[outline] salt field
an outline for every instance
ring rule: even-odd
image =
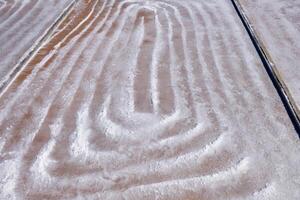
[[[18,64],[31,50],[38,42],[42,38],[44,34],[61,14],[71,1],[72,0],[49,0],[46,2],[42,0],[0,0],[0,42],[1,46],[0,51],[0,87],[7,80]]]
[[[77,0],[55,29],[3,90],[0,97],[0,199],[28,199],[32,200],[49,199],[158,200],[298,200],[300,196],[300,141],[292,123],[254,47],[230,0]],[[1,33],[1,21],[6,15],[7,6],[17,1],[0,1],[0,42],[7,37]],[[51,1],[62,5],[61,13],[72,1]],[[3,54],[9,64],[16,60]],[[22,47],[15,46],[16,53]]]
[[[281,79],[289,93],[292,102],[300,119],[300,70],[299,66],[300,48],[300,2],[293,0],[281,1],[277,0],[273,1],[269,0],[262,0],[256,1],[240,0],[243,9],[251,21],[252,24],[269,53],[271,58],[273,59],[274,64]]]

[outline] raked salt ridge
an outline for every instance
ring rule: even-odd
[[[300,142],[288,116],[230,0],[159,0],[155,1],[133,0],[79,0],[70,14],[61,23],[55,32],[6,89],[0,98],[0,196],[5,199],[47,199],[162,200],[299,200],[300,193]]]

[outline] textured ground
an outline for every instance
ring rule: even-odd
[[[296,0],[288,0],[284,1],[278,0],[240,0],[246,13],[253,25],[260,38],[263,42],[274,62],[282,79],[286,85],[297,107],[298,114],[300,117],[300,39],[300,2]]]
[[[122,200],[222,200],[226,199],[261,200],[276,200],[281,199],[296,200],[300,199],[300,143],[283,106],[257,55],[251,42],[229,0],[186,0],[159,0],[155,1],[135,0],[96,0],[92,1],[80,0],[35,56],[29,62],[0,96],[0,196],[5,199],[85,199]]]
[[[11,73],[15,66],[21,58],[23,56],[28,52],[51,25],[71,1],[71,0],[22,0],[0,0],[0,45],[1,43],[0,52],[0,86],[3,81],[7,79],[7,75]]]

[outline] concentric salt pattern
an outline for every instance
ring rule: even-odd
[[[79,0],[38,52],[27,64],[0,96],[0,169],[0,196],[9,199],[50,199],[161,200],[276,199],[283,197],[293,200],[300,197],[299,189],[300,162],[300,146],[292,125],[244,29],[229,0],[156,0]]]

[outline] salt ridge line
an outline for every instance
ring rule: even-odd
[[[162,24],[158,18],[158,14],[156,14],[156,20],[158,33],[157,31],[157,55],[156,54],[157,59],[157,63],[153,63],[153,65],[157,65],[155,70],[152,71],[155,73],[155,86],[152,86],[152,90],[156,91],[158,91],[153,93],[153,100],[156,113],[160,113],[163,115],[171,112],[174,106],[174,102],[169,100],[173,98],[174,98],[174,92],[172,88],[173,87],[166,87],[168,83],[171,83],[171,77],[169,71],[171,70],[168,68],[169,64],[169,55],[168,57],[169,50],[169,46],[168,45],[164,46],[160,45],[163,41],[167,40],[164,35],[168,34],[164,34],[164,30],[162,26]],[[164,92],[162,92],[162,89],[164,89]]]
[[[240,161],[239,159],[231,160],[230,150],[226,147],[225,141],[229,141],[225,139],[225,135],[220,137],[215,141],[209,144],[202,149],[184,154],[177,157],[166,158],[159,160],[153,160],[152,162],[142,163],[138,166],[134,165],[127,166],[122,169],[116,169],[112,172],[109,173],[121,176],[128,171],[136,171],[135,176],[127,178],[126,182],[132,182],[140,180],[147,179],[147,181],[143,181],[143,184],[146,185],[168,181],[170,176],[171,178],[174,174],[178,175],[176,179],[186,179],[190,177],[195,177],[199,176],[210,175],[214,173],[221,173],[226,170]],[[182,168],[187,167],[185,166],[189,166],[189,171],[182,171]],[[219,160],[221,163],[215,162],[210,164],[211,160]],[[226,150],[229,150],[226,154],[222,153]],[[148,169],[147,171],[143,171],[139,169]],[[218,153],[216,154],[212,153],[216,150]],[[160,174],[160,176],[156,178],[156,174]]]
[[[197,116],[195,110],[193,95],[191,92],[191,86],[189,81],[188,64],[186,60],[186,54],[185,41],[183,40],[184,36],[184,26],[181,24],[176,15],[176,9],[174,9],[173,12],[167,12],[166,16],[169,22],[169,28],[170,32],[169,37],[170,50],[171,66],[174,67],[179,63],[178,69],[174,68],[174,72],[178,70],[179,74],[173,74],[173,78],[174,77],[178,78],[176,82],[177,82],[178,86],[175,86],[175,91],[176,91],[176,87],[181,86],[186,88],[181,88],[178,90],[188,91],[185,93],[178,94],[176,105],[182,104],[181,107],[175,109],[182,109],[186,110],[187,114],[189,118],[197,120]],[[181,36],[180,37],[174,38],[175,33]],[[172,6],[167,6],[166,11],[168,11]],[[174,14],[173,15],[172,19],[177,19],[172,21],[171,18],[170,13]],[[183,50],[183,52],[178,52],[179,48]],[[181,64],[178,60],[184,61]],[[186,79],[179,79],[183,77]],[[176,29],[175,27],[181,27]],[[192,108],[188,108],[189,105]]]
[[[124,192],[125,194],[123,198],[127,200],[131,199],[135,200],[143,198],[149,198],[147,199],[155,198],[159,195],[156,194],[159,194],[161,199],[173,199],[171,198],[180,199],[184,198],[193,199],[197,198],[193,196],[199,196],[205,200],[212,198],[219,198],[215,191],[216,189],[220,192],[228,192],[232,193],[236,192],[241,189],[236,186],[236,182],[232,180],[229,184],[233,186],[234,189],[227,190],[221,182],[223,181],[227,181],[225,177],[234,175],[240,179],[245,179],[244,174],[247,173],[254,173],[248,170],[249,160],[244,158],[236,167],[232,167],[221,173],[217,173],[212,175],[192,178],[188,178],[180,180],[172,180],[160,183],[161,184],[154,183],[150,185],[142,185],[130,188]],[[190,193],[189,189],[193,187],[198,184],[198,191],[193,192],[193,194]],[[212,186],[216,188],[214,189],[206,189]],[[149,190],[150,186],[156,189]],[[183,183],[183,184],[177,184],[179,182]],[[251,187],[249,184],[247,187]],[[183,187],[179,186],[183,185]],[[205,193],[205,195],[202,194]]]
[[[48,27],[53,23],[60,13],[68,4],[71,0],[62,1],[54,3],[50,3],[46,7],[40,3],[44,1],[22,1],[18,0],[10,3],[5,4],[6,7],[11,7],[6,12],[2,13],[0,11],[0,41],[3,45],[2,44],[3,49],[0,54],[0,64],[1,66],[0,71],[0,75],[1,91],[20,67],[17,66],[23,61],[17,62],[20,60],[24,60],[26,56],[33,51],[29,48],[36,46],[35,42],[43,40],[44,36],[49,31]],[[12,52],[11,48],[17,48]],[[36,25],[38,20],[40,20],[37,27]],[[55,11],[51,10],[55,7]],[[43,18],[42,22],[41,22],[40,18]]]
[[[215,106],[212,101],[213,100],[209,97],[211,96],[210,91],[206,85],[207,84],[196,76],[195,79],[196,81],[197,79],[198,85],[197,82],[194,86],[199,94],[197,94],[198,98],[198,101],[200,101],[200,103],[205,104],[211,107],[202,111],[205,113],[212,113],[210,114],[209,114],[209,118],[216,124],[218,125],[216,130],[218,130],[219,126],[219,121],[218,116],[214,113],[208,111],[211,109]],[[196,65],[200,66],[200,69],[194,68],[194,69],[193,73],[198,74],[199,74],[199,77],[204,77],[203,70],[203,66],[206,64],[201,64],[201,60],[204,60],[201,55],[200,48],[199,40],[196,40],[196,45],[194,46],[192,51],[197,53],[195,56],[195,60],[197,61]],[[200,31],[195,29],[197,23],[195,17],[195,15],[190,7],[187,8],[192,20],[192,24],[194,28],[194,34],[192,37],[198,38],[200,37],[199,33]],[[202,99],[203,97],[207,97],[207,99],[203,100]],[[200,89],[200,85],[202,85],[202,89]],[[206,27],[206,24],[204,24],[204,27]],[[199,97],[203,96],[202,97],[202,98]]]
[[[118,10],[123,14],[113,11],[120,2],[117,1],[108,6],[113,14],[106,19],[114,18],[115,22],[108,23],[109,27],[100,31],[103,42],[95,32],[86,32],[86,37],[94,37],[98,43],[95,47],[86,42],[84,47],[75,36],[57,49],[57,55],[63,53],[67,56],[57,56],[47,61],[46,52],[39,72],[25,76],[33,80],[15,82],[13,87],[8,88],[0,100],[14,98],[15,102],[9,107],[4,108],[13,121],[19,115],[11,115],[11,109],[23,102],[22,107],[29,107],[29,116],[37,111],[30,111],[33,104],[36,110],[42,110],[47,104],[47,111],[39,112],[43,117],[33,117],[20,126],[22,139],[28,141],[20,141],[3,150],[0,155],[15,153],[11,158],[5,158],[6,162],[17,160],[21,163],[21,168],[17,169],[18,173],[16,189],[20,198],[25,196],[32,199],[49,198],[73,198],[81,196],[105,199],[131,199],[149,195],[163,199],[197,199],[205,193],[208,199],[223,199],[225,195],[244,197],[250,197],[271,181],[278,181],[270,177],[275,168],[270,167],[266,172],[265,159],[260,159],[255,147],[263,148],[256,144],[250,145],[248,140],[243,138],[247,128],[242,128],[247,122],[240,120],[231,109],[218,101],[223,94],[223,81],[227,89],[225,95],[227,104],[237,103],[238,98],[234,98],[228,82],[235,84],[234,78],[222,68],[223,62],[221,58],[214,65],[210,65],[210,53],[204,54],[208,49],[200,37],[188,38],[197,42],[186,43],[186,48],[178,48],[184,46],[183,32],[189,30],[184,23],[180,23],[180,18],[186,18],[182,6],[177,13],[169,5],[178,8],[182,2],[167,2],[163,4],[159,1],[152,2],[132,1],[124,6],[118,6]],[[174,90],[175,98],[170,100],[175,106],[168,112],[138,112],[126,105],[135,105],[133,83],[137,84],[134,69],[139,67],[136,62],[141,51],[140,46],[146,36],[144,30],[146,17],[151,13],[155,13],[167,38],[161,46],[169,45],[170,69],[170,82],[165,83]],[[185,60],[194,52],[186,49],[195,43],[205,57],[199,61],[203,65],[194,65],[194,68],[206,66],[205,72],[209,71],[210,77],[202,76],[205,86],[199,85],[197,89],[208,87],[214,105],[203,106],[205,95],[194,98],[196,90],[191,90],[190,73]],[[217,36],[211,35],[212,28],[216,23],[222,26],[222,22],[211,16],[230,4],[211,3],[206,5],[198,2],[193,5],[190,1],[184,4],[197,14],[197,25],[207,20],[208,30],[205,37],[209,38],[215,59],[221,55],[222,49],[214,49],[219,44],[224,45],[227,41],[214,42]],[[198,166],[192,161],[197,159],[199,146],[206,146],[207,146],[199,163],[201,167],[188,174],[191,169],[181,161],[189,160],[190,166]],[[192,137],[206,137],[208,141],[182,142],[180,136]],[[167,165],[167,159],[173,157],[175,160],[174,169],[178,174],[170,174]],[[138,21],[134,20],[130,22],[135,28],[132,36],[125,35],[131,28],[125,25],[133,17],[137,17]],[[24,156],[18,154],[19,150],[18,146],[28,146]],[[92,55],[95,59],[92,65],[82,66]],[[36,91],[33,97],[27,96],[28,101],[22,98],[30,90]],[[37,91],[35,83],[43,84],[46,90]],[[106,50],[107,44],[112,52],[120,52],[121,56],[110,54]],[[238,160],[242,160],[243,167],[232,167],[237,169],[235,174],[230,166],[239,166]],[[41,177],[50,184],[41,184],[35,180]],[[203,184],[203,174],[206,174],[210,184]],[[242,185],[236,185],[229,180],[239,179]],[[251,51],[251,45],[247,44],[241,50]],[[27,137],[32,130],[39,131],[33,136]],[[215,194],[212,185],[220,191],[219,196]],[[220,123],[215,128],[214,114]],[[267,128],[263,131],[272,138],[272,134]],[[95,51],[100,45],[104,55]],[[271,127],[280,129],[278,124],[272,122]],[[89,70],[90,75],[82,75],[83,70]],[[138,15],[130,11],[129,7],[137,10]],[[213,155],[216,151],[224,160]],[[219,174],[221,179],[214,179],[215,174]],[[160,193],[156,193],[158,187],[164,190]],[[177,162],[175,158],[178,154],[182,154]],[[146,120],[150,127],[143,127]],[[263,126],[257,120],[254,125]],[[260,116],[264,122],[267,116]],[[249,181],[257,184],[246,185]],[[227,13],[227,18],[235,16]],[[193,104],[189,105],[193,96],[194,100]],[[185,70],[184,77],[179,73]],[[243,124],[236,127],[235,122]],[[48,78],[47,83],[41,76]],[[175,190],[180,193],[173,196]],[[206,16],[199,19],[199,14]],[[211,110],[211,114],[207,113],[206,109]],[[121,44],[128,48],[120,48]],[[21,89],[20,85],[28,85]],[[46,45],[52,45],[50,40]],[[240,110],[245,115],[247,111]],[[140,177],[146,171],[146,176]],[[25,92],[16,97],[21,91]],[[51,83],[61,81],[55,85]],[[230,148],[235,145],[236,150]],[[76,57],[81,59],[75,62]],[[216,143],[212,142],[219,137]],[[165,146],[158,145],[164,142]],[[56,65],[50,65],[53,61]],[[218,71],[218,77],[214,76]],[[177,143],[173,139],[178,138]],[[217,85],[215,80],[219,80]]]
[[[185,61],[184,64],[186,67],[188,83],[188,87],[189,87],[191,91],[190,92],[192,95],[192,101],[194,105],[196,101],[195,95],[196,97],[197,93],[197,88],[193,72],[192,71],[194,68],[191,62],[191,57],[187,51],[188,51],[188,44],[191,48],[192,45],[191,40],[188,40],[187,42],[187,38],[192,38],[195,36],[193,35],[189,35],[184,24],[189,24],[188,20],[184,22],[183,23],[182,18],[184,19],[181,15],[181,14],[177,7],[172,6],[172,8],[174,11],[175,16],[177,20],[182,28],[182,33],[183,45]],[[197,119],[197,116],[201,116],[202,115],[197,112],[199,112],[198,109],[194,108],[193,109]],[[190,18],[190,13],[186,13],[187,16],[188,14]],[[182,13],[184,10],[181,9]],[[193,26],[192,29],[194,28]]]

